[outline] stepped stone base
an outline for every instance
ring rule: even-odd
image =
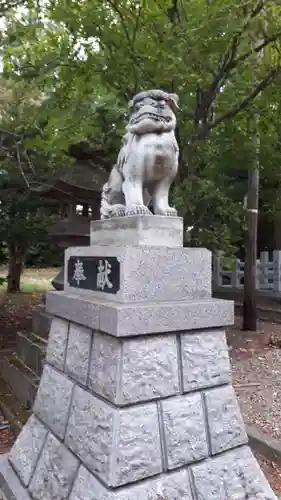
[[[17,333],[15,354],[3,357],[0,362],[0,404],[2,412],[9,421],[16,435],[25,423],[30,411],[33,406],[43,368],[52,316],[45,312],[45,307],[39,306],[32,316],[32,331],[29,333]]]
[[[144,295],[144,282],[140,279],[138,289],[129,270],[122,266],[130,254],[128,250],[121,266],[119,300],[111,300],[101,292],[101,298],[95,298],[92,293],[50,292],[47,298],[47,311],[53,315],[45,363],[32,414],[7,458],[0,467],[0,481],[13,495],[8,500],[277,500],[248,446],[246,431],[232,384],[227,344],[223,327],[233,322],[233,306],[230,302],[212,299],[208,294],[211,271],[209,255],[201,251],[202,267],[207,272],[198,282],[194,297],[187,300],[188,289],[181,283],[173,300],[158,302],[152,299],[152,287]],[[135,251],[135,255],[154,255],[153,267],[164,258],[161,250],[148,250],[145,246]],[[182,256],[187,268],[184,272],[192,277],[192,255],[200,254],[183,250]],[[127,293],[128,281],[143,301],[130,300]],[[88,251],[93,257],[102,255],[100,246]],[[160,274],[156,274],[156,288],[160,287]],[[117,254],[116,246],[111,246],[112,256]],[[164,292],[169,293],[167,284],[163,280]],[[71,249],[71,255],[75,255],[75,249]],[[195,268],[193,278],[198,275]],[[66,251],[66,261],[70,254]],[[123,251],[120,244],[120,257]]]
[[[245,500],[272,500],[276,498],[247,445],[247,435],[231,381],[230,365],[224,332],[220,329],[185,331],[134,337],[118,338],[60,318],[53,318],[45,366],[36,399],[33,414],[23,429],[9,456],[9,464],[24,489],[25,497],[15,499],[56,500],[154,499]]]
[[[20,360],[36,375],[40,377],[42,373],[46,351],[47,343],[45,339],[38,336],[33,333],[25,334],[18,332],[17,337],[17,354]]]
[[[52,316],[46,312],[45,307],[45,305],[41,305],[33,312],[32,317],[32,332],[38,336],[40,338],[47,341],[48,340],[50,328],[51,328]]]
[[[182,218],[176,217],[152,216],[148,221],[148,216],[140,216],[120,217],[99,221],[92,221],[90,233],[91,247],[97,244],[107,246],[117,245],[136,246],[153,246],[172,247],[174,248],[183,246],[183,231]]]
[[[39,382],[39,378],[34,374],[15,356],[11,356],[3,359],[1,363],[1,368],[2,376],[5,381],[11,389],[14,396],[26,409],[30,409],[33,405],[36,394],[38,387]]]
[[[15,397],[10,388],[1,377],[0,380],[0,408],[5,420],[9,421],[12,430],[15,436],[19,435],[23,427],[32,413],[32,411],[27,409],[23,407],[20,403]]]

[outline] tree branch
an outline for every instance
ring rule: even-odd
[[[226,69],[233,64],[235,55],[236,55],[239,44],[241,37],[245,31],[248,27],[250,22],[260,13],[264,6],[263,0],[259,0],[256,6],[252,12],[248,16],[246,13],[246,18],[241,26],[234,35],[232,40],[230,44],[230,48],[226,50],[226,51],[222,58],[222,62],[219,69],[220,72]],[[253,50],[252,50],[247,54],[250,55]]]
[[[138,84],[138,76],[136,70],[136,57],[134,45],[134,40],[130,38],[129,32],[122,12],[118,6],[118,1],[112,0],[107,0],[107,1],[111,7],[117,14],[120,20],[126,39],[128,43],[130,55],[131,56],[133,73],[134,73],[135,85],[136,87]],[[138,25],[137,23],[136,27],[136,29]],[[133,36],[136,36],[136,32],[135,35]]]
[[[222,57],[217,70],[213,76],[213,80],[208,90],[198,89],[198,95],[200,99],[197,103],[195,114],[195,123],[203,122],[207,123],[209,114],[213,104],[220,89],[226,82],[229,78],[231,74],[235,69],[237,70],[239,64],[243,63],[247,59],[253,54],[258,54],[266,47],[274,43],[281,38],[281,32],[277,31],[274,35],[267,37],[257,46],[237,57],[237,53],[242,35],[248,27],[251,20],[257,16],[261,12],[264,7],[264,0],[259,0],[256,5],[256,7],[249,13],[251,14],[246,13],[246,18],[242,25],[232,39],[229,47],[225,52]]]
[[[19,168],[22,176],[25,182],[27,187],[29,188],[30,186],[23,169],[22,167],[20,151],[20,144],[18,143],[16,147],[16,155]]]
[[[207,132],[214,128],[227,119],[235,117],[236,115],[248,107],[248,106],[260,93],[268,87],[281,72],[281,67],[278,67],[271,70],[267,75],[252,91],[245,99],[233,108],[217,118],[216,118],[214,122],[210,124],[209,123],[207,127],[203,127],[199,130],[198,137],[205,136]]]
[[[139,1],[138,9],[137,18],[136,16],[136,21],[132,38],[132,45],[134,51],[135,46],[136,38],[139,27],[139,23],[141,18],[142,10],[142,6],[140,2]]]

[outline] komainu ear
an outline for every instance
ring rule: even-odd
[[[176,94],[171,93],[170,95],[169,93],[169,98],[171,102],[171,106],[173,109],[174,110],[178,110],[179,108],[178,104],[179,100],[179,96]]]

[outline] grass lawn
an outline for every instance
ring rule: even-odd
[[[21,290],[23,293],[27,293],[42,292],[52,288],[51,284],[51,280],[55,277],[59,270],[59,268],[50,268],[42,269],[30,268],[24,270],[21,280]],[[7,269],[3,268],[0,268],[0,277],[7,277]],[[5,297],[6,286],[5,284],[0,287],[0,294]]]

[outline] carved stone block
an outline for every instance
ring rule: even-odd
[[[65,434],[67,424],[72,393],[73,388],[73,384],[65,375],[58,372],[49,365],[45,365],[40,384],[37,394],[34,406],[34,412],[59,438],[63,439]]]
[[[162,464],[157,412],[156,405],[144,405],[129,409],[123,409],[119,410],[103,402],[80,387],[76,387],[74,393],[65,442],[68,447],[77,455],[85,466],[94,474],[110,486],[117,486],[153,475],[162,471]]]
[[[85,385],[87,381],[89,362],[90,350],[92,335],[91,329],[72,323],[70,325],[68,343],[67,347],[66,360],[65,371],[75,380]]]
[[[56,367],[60,370],[64,369],[66,349],[67,343],[68,331],[69,321],[54,317],[52,320],[50,331],[46,355],[46,361],[50,364]]]
[[[231,370],[225,334],[223,331],[215,330],[202,332],[198,333],[185,332],[181,336],[182,367],[183,373],[183,390],[187,392],[231,382]]]
[[[253,455],[248,447],[237,449],[205,462],[192,468],[196,493],[198,500],[220,500],[233,499],[245,500],[249,499],[258,500],[277,500]]]
[[[69,418],[65,442],[69,449],[71,449],[90,470],[108,484],[110,483],[110,475],[111,471],[110,466],[110,461],[113,445],[113,427],[115,410],[111,407],[90,394],[80,387],[75,387]]]
[[[38,463],[32,480],[29,489],[33,499],[36,500],[67,500],[75,479],[77,472],[79,463],[77,458],[58,440],[53,435],[49,435]]]
[[[32,415],[24,427],[10,453],[9,459],[25,486],[28,486],[29,483],[36,466],[40,454],[46,439],[48,431],[43,424],[38,421],[34,415]]]
[[[90,247],[68,248],[65,253],[65,281],[64,288],[65,292],[89,298],[105,299],[116,302],[126,303],[179,300],[211,299],[211,280],[210,276],[211,264],[211,254],[208,250],[199,248],[176,248],[136,246],[126,247],[117,245],[103,246],[97,245]],[[74,266],[78,264],[83,267],[79,271],[84,279],[78,280],[73,279],[75,272]]]
[[[154,336],[150,338],[142,338],[118,340],[108,335],[95,333],[92,352],[89,385],[92,390],[119,405],[127,405],[136,402],[143,402],[163,397],[167,397],[179,393],[179,372],[176,337],[175,335]]]
[[[200,394],[193,394],[167,399],[161,403],[163,419],[164,435],[167,453],[167,464],[169,470],[204,458],[208,456],[208,449],[206,431],[206,424],[202,404],[202,399]]]
[[[212,454],[216,454],[235,447],[242,444],[247,443],[248,439],[243,420],[238,403],[234,389],[230,386],[213,389],[205,393],[206,408],[209,426]]]

